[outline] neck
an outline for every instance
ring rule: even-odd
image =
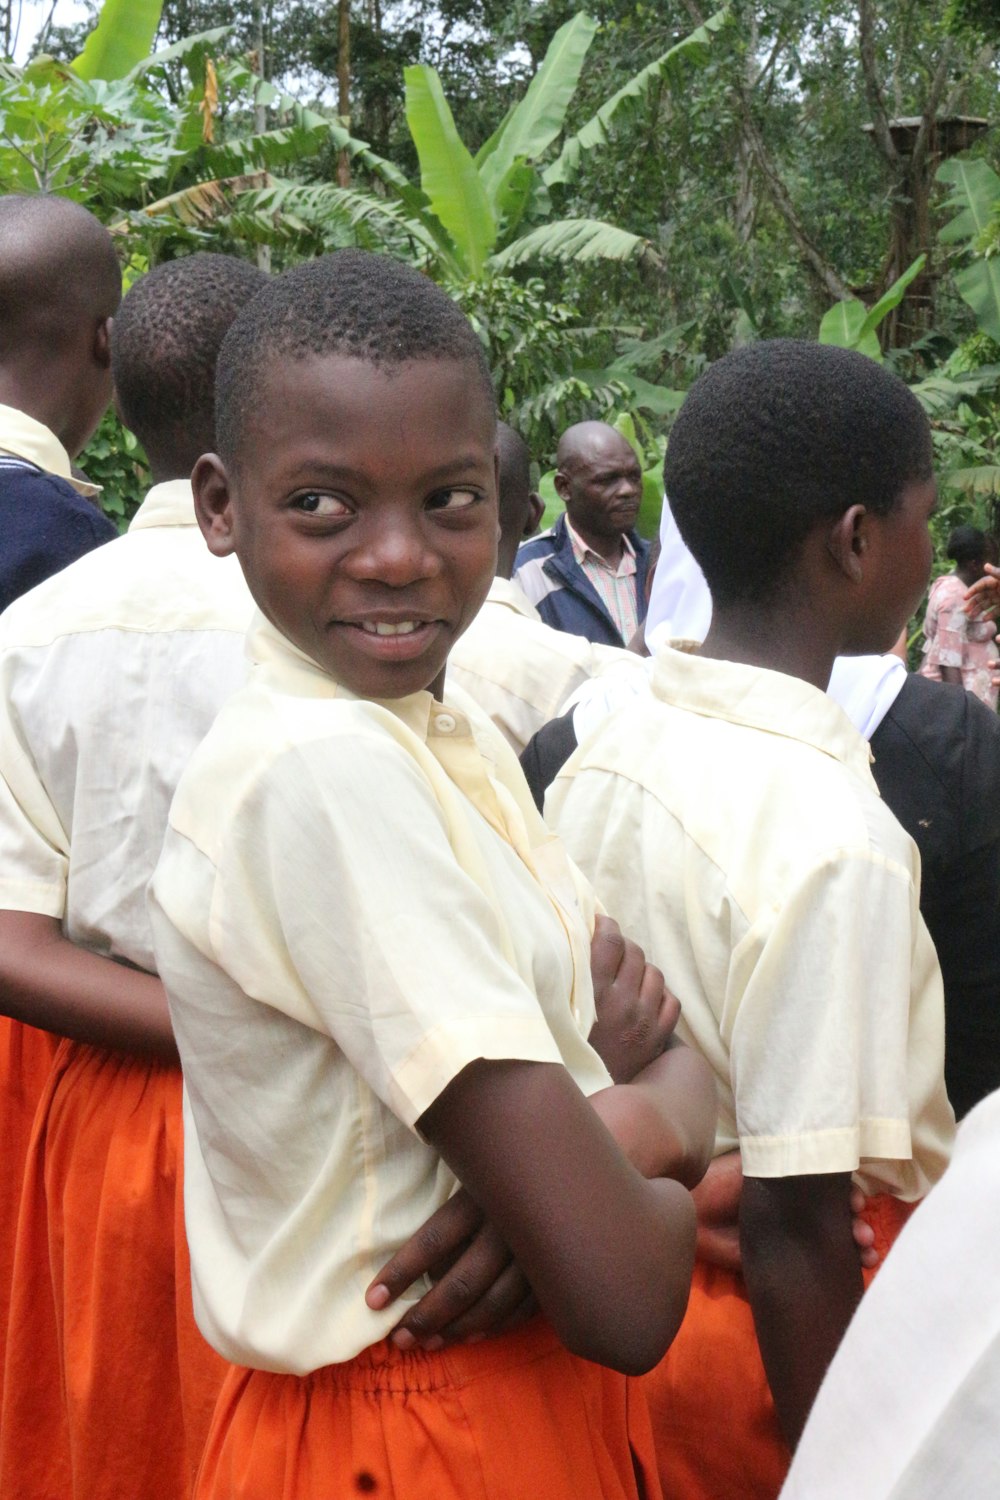
[[[955,573],[958,578],[969,587],[979,579],[982,575],[978,570],[973,567],[968,567],[956,566]]]
[[[714,609],[711,626],[700,651],[701,655],[781,672],[808,682],[823,691],[827,689],[838,647],[818,626],[818,622],[805,610],[790,609],[779,614],[769,614],[754,604]]]
[[[49,381],[24,378],[9,370],[0,371],[0,403],[12,407],[43,424],[65,445],[65,440],[62,430],[64,413],[61,409],[61,391]],[[71,459],[77,455],[70,454]]]
[[[623,552],[623,542],[621,534],[616,533],[610,536],[595,534],[583,528],[572,518],[567,518],[577,536],[592,550],[610,564],[617,564],[621,559]]]

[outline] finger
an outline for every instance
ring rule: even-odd
[[[473,1340],[495,1333],[506,1327],[531,1294],[531,1288],[519,1268],[511,1260],[485,1294],[465,1313],[440,1330],[446,1343]]]
[[[696,1238],[696,1252],[698,1259],[730,1271],[740,1271],[742,1264],[738,1232],[730,1228],[710,1228],[699,1225]]]
[[[657,1021],[657,1032],[665,1046],[673,1034],[681,1014],[681,1005],[679,1000],[669,988],[659,970],[647,965],[647,972],[652,970],[658,977],[661,988]]]
[[[395,1300],[418,1279],[438,1267],[451,1255],[462,1249],[483,1224],[483,1213],[463,1189],[454,1194],[378,1272],[366,1292],[366,1304],[374,1310],[381,1310]]]
[[[595,925],[591,945],[591,972],[595,993],[599,993],[614,982],[625,952],[625,941],[618,923],[606,915],[598,915],[595,919]]]
[[[860,1250],[859,1257],[860,1263],[863,1269],[873,1269],[878,1266],[881,1260],[880,1252],[873,1246]]]
[[[645,971],[647,967],[644,952],[634,941],[622,936],[623,951],[619,968],[614,981],[615,986],[626,995],[636,997],[640,994]]]
[[[875,1239],[875,1231],[867,1222],[859,1218],[853,1218],[852,1223],[852,1236],[856,1245],[862,1249],[867,1249],[874,1245]]]
[[[852,1215],[858,1216],[863,1213],[867,1200],[866,1196],[862,1189],[856,1185],[852,1185],[850,1192],[850,1207]]]
[[[391,1337],[398,1347],[409,1348],[416,1342],[423,1344],[437,1336],[450,1324],[463,1315],[488,1293],[510,1262],[510,1252],[498,1234],[487,1225],[438,1283],[404,1314]]]

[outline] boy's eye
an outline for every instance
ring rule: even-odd
[[[453,488],[437,492],[428,499],[428,508],[455,510],[467,508],[478,502],[481,497],[479,492],[471,489]]]
[[[310,515],[325,517],[335,517],[350,514],[349,507],[341,500],[330,494],[322,492],[306,492],[294,497],[291,503],[293,508]]]

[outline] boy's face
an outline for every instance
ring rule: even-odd
[[[932,478],[925,481],[913,481],[905,487],[898,503],[886,516],[867,515],[866,543],[873,555],[866,570],[869,600],[866,625],[868,643],[855,648],[864,651],[889,651],[920,602],[930,573],[933,551],[928,522],[936,506],[937,488]]]
[[[275,626],[350,691],[362,697],[395,698],[428,688],[440,693],[448,651],[478,612],[494,577],[498,534],[494,410],[468,362],[436,358],[380,368],[362,359],[336,355],[281,364],[263,384],[235,474],[226,472],[218,460],[201,459],[193,477],[204,529],[214,552],[236,551],[256,603]]]

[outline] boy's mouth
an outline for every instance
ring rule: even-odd
[[[359,627],[369,634],[384,636],[404,635],[411,634],[429,622],[413,620],[394,623],[384,622],[362,622]]]
[[[370,657],[386,661],[403,661],[419,657],[432,643],[443,627],[443,621],[435,619],[401,619],[392,620],[382,619],[364,619],[340,622],[341,628],[351,630],[358,647]]]

